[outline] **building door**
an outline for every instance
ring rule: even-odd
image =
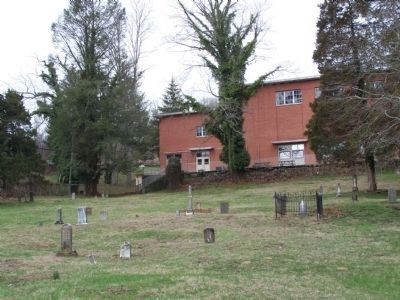
[[[197,172],[202,171],[210,171],[210,155],[209,151],[198,151],[196,157],[196,170]]]

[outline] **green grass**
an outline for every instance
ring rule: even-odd
[[[203,208],[213,208],[212,214],[198,214],[193,217],[176,217],[175,210],[186,208],[187,192],[162,192],[109,199],[79,198],[75,201],[65,198],[52,197],[36,199],[34,203],[14,203],[0,204],[0,299],[188,299],[192,298],[227,299],[398,299],[400,294],[400,204],[389,204],[386,200],[386,192],[374,193],[361,192],[357,203],[350,202],[351,177],[320,177],[316,176],[311,178],[264,185],[247,184],[236,186],[211,186],[193,190],[193,203],[200,202]],[[291,217],[275,220],[272,196],[274,192],[316,190],[322,183],[326,194],[324,204],[327,216],[318,222],[314,217],[303,219]],[[55,255],[60,246],[60,226],[54,224],[57,207],[62,207],[65,222],[73,224],[73,245],[79,257],[59,257]],[[88,225],[76,226],[76,208],[83,205],[91,206],[93,210]],[[378,180],[382,189],[393,186],[400,190],[399,177],[393,173],[383,173]],[[133,248],[133,257],[129,260],[119,260],[119,246],[125,241],[131,241]],[[202,231],[208,226],[216,229],[216,243],[204,244]],[[220,201],[230,201],[230,214],[222,215],[218,213]],[[341,183],[343,197],[334,197],[337,182]],[[359,177],[360,190],[366,190],[366,177]],[[95,254],[97,264],[91,265],[86,257]],[[104,210],[108,212],[108,220],[101,220],[99,213]],[[55,271],[59,273],[59,279],[53,279]]]

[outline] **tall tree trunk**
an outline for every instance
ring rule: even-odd
[[[89,181],[85,183],[85,191],[87,196],[96,196],[98,194],[97,187],[97,181]]]
[[[369,152],[367,154],[366,152],[365,162],[366,162],[368,181],[368,191],[371,192],[376,192],[377,190],[376,173],[375,166],[375,162],[373,153]]]

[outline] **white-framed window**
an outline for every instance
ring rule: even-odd
[[[209,157],[210,155],[210,151],[197,151],[196,156],[199,157]]]
[[[276,92],[276,104],[277,106],[286,105],[297,104],[302,103],[302,93],[300,89],[295,89],[297,90],[283,91]]]
[[[207,134],[204,126],[197,126],[196,129],[196,136],[198,137],[202,137],[207,136]]]
[[[278,156],[280,161],[294,160],[299,159],[303,159],[304,157],[304,144],[290,144],[286,145],[279,145],[278,148]]]

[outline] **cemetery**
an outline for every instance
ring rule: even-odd
[[[351,176],[317,176],[265,184],[213,185],[198,187],[183,186],[176,192],[165,191],[111,198],[75,196],[63,197],[35,197],[34,202],[9,202],[0,204],[0,299],[107,299],[111,298],[132,299],[159,298],[163,299],[200,298],[224,299],[251,298],[261,299],[316,298],[396,299],[400,293],[400,202],[397,196],[399,177],[393,172],[379,173],[380,190],[376,193],[365,193],[367,181],[366,175],[358,176],[358,201],[353,200],[354,181]]]

